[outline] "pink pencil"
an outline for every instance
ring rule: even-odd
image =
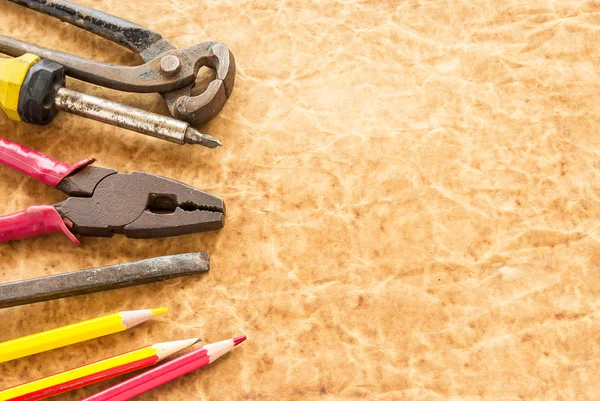
[[[107,389],[82,400],[83,401],[125,401],[144,393],[213,362],[223,355],[229,352],[236,346],[246,340],[246,336],[243,336],[206,345],[199,349],[186,354]]]

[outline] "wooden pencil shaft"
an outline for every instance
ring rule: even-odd
[[[166,308],[152,309],[128,311],[124,311],[56,328],[0,343],[0,363],[51,350],[126,330],[166,312]]]
[[[0,401],[19,400],[25,400],[32,401],[39,400],[127,373],[156,364],[160,360],[169,356],[200,341],[197,337],[183,340],[159,343],[110,358],[88,364],[0,391]]]
[[[26,280],[0,284],[0,308],[5,308],[102,291],[121,288],[165,280],[178,277],[202,273],[208,271],[210,267],[208,254],[204,252],[198,252],[160,257],[133,262],[95,268],[73,272]]]
[[[80,401],[126,401],[131,399],[209,364],[228,352],[245,340],[247,336],[243,336],[206,345],[201,348],[178,357],[167,362],[128,379],[107,389]]]
[[[31,401],[40,400],[95,383],[137,370],[154,365],[158,360],[153,349],[148,347],[138,350],[62,372],[0,391],[0,401],[24,400]]]

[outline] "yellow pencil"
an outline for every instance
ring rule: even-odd
[[[0,363],[39,353],[77,343],[126,330],[142,323],[149,319],[168,311],[167,307],[161,309],[126,311],[104,316],[51,330],[12,340],[6,342],[0,343]]]
[[[39,400],[121,375],[153,365],[173,354],[200,341],[197,337],[189,339],[155,344],[140,349],[82,366],[40,379],[0,391],[0,401],[32,401]]]

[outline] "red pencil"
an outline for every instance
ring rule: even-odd
[[[83,401],[125,401],[137,396],[211,363],[234,348],[245,340],[247,336],[242,336],[231,339],[206,345],[199,349],[186,354],[107,389],[82,400]]]

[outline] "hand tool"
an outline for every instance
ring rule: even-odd
[[[209,255],[203,252],[160,257],[133,262],[101,267],[15,282],[0,284],[0,308],[5,308],[102,291],[138,285],[206,272],[209,270]]]
[[[165,100],[173,117],[195,124],[202,124],[213,118],[222,108],[232,92],[235,76],[235,61],[233,55],[225,45],[215,42],[206,42],[184,49],[179,49],[168,42],[158,33],[131,22],[106,13],[65,0],[9,0],[15,3],[54,17],[117,43],[140,55],[146,63],[136,66],[120,66],[103,63],[45,48],[6,37],[0,35],[0,52],[17,57],[29,52],[46,59],[52,60],[65,67],[67,75],[95,84],[123,91],[136,92],[159,92]],[[216,71],[216,77],[202,94],[195,96],[191,95],[199,69],[204,66],[209,67]]]
[[[47,351],[130,329],[154,317],[167,312],[168,308],[161,308],[120,312],[73,324],[55,329],[0,343],[0,363]]]
[[[186,354],[142,373],[116,385],[82,400],[83,401],[123,401],[128,400],[209,364],[230,351],[246,339],[246,336],[242,336],[231,339],[206,345],[199,349]]]
[[[189,339],[162,343],[157,343],[147,347],[96,362],[37,380],[0,391],[0,401],[17,400],[29,401],[40,400],[82,387],[125,374],[154,365],[165,358],[200,341],[197,337]]]
[[[119,173],[112,169],[89,166],[95,159],[86,159],[74,165],[62,163],[22,145],[0,138],[0,162],[48,185],[55,187],[69,196],[66,200],[54,205],[31,206],[21,212],[0,218],[0,242],[29,238],[44,234],[62,232],[76,245],[80,244],[74,233],[90,236],[111,237],[114,233],[123,234],[131,238],[148,238],[173,236],[222,228],[225,209],[224,202],[218,198],[176,181],[144,172]]]
[[[81,93],[65,88],[64,68],[51,60],[40,60],[38,56],[28,53],[15,59],[0,59],[0,107],[10,119],[41,125],[49,124],[60,109],[62,110],[161,139],[180,144],[198,144],[211,148],[220,147],[221,143],[218,139],[190,127],[189,123]]]

